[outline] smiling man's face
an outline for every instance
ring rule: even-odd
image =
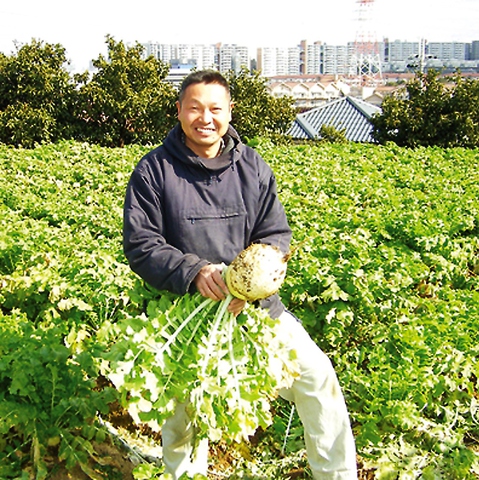
[[[177,102],[178,118],[186,137],[186,145],[196,154],[204,158],[213,158],[217,156],[222,144],[222,137],[226,134],[231,118],[232,103],[228,92],[223,86],[217,83],[195,83],[187,87],[181,102]]]

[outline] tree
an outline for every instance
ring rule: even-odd
[[[31,147],[38,142],[49,142],[70,136],[73,122],[72,101],[75,86],[66,67],[68,63],[65,54],[65,50],[60,44],[46,44],[37,40],[32,40],[30,44],[22,45],[16,45],[16,52],[10,57],[1,54],[0,59],[0,141],[9,144]]]
[[[451,132],[454,132],[454,144],[469,148],[473,148],[479,146],[479,81],[469,79],[465,80],[458,73],[455,78],[455,84],[454,95],[451,96],[449,103],[449,127]]]
[[[126,144],[137,143],[143,144],[159,142],[176,122],[175,100],[177,95],[172,85],[164,81],[168,71],[168,66],[151,56],[146,59],[142,58],[143,48],[139,43],[129,49],[121,42],[117,42],[109,35],[106,41],[108,48],[108,59],[101,55],[92,63],[97,70],[89,81],[84,77],[77,77],[82,84],[79,89],[78,115],[81,121],[79,138],[106,146],[122,146]]]
[[[320,133],[319,137],[321,142],[330,143],[347,143],[346,129],[336,129],[333,125],[329,125],[323,124],[320,128]]]
[[[415,78],[411,81],[398,93],[385,99],[382,105],[382,113],[371,118],[374,138],[381,143],[392,141],[401,146],[413,147],[420,146],[437,146],[445,148],[459,146],[472,148],[479,145],[479,82],[471,80],[464,80],[458,72],[448,84],[440,80],[438,71],[430,70],[426,73],[417,73]]]
[[[240,135],[246,139],[251,139],[258,136],[277,136],[286,134],[293,122],[296,114],[293,105],[293,100],[289,97],[275,98],[268,92],[265,79],[260,77],[258,72],[252,74],[244,67],[240,72],[236,73],[232,71],[226,74],[227,79],[229,82],[234,106],[232,114],[232,123]]]

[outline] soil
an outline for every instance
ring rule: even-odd
[[[112,434],[103,443],[93,443],[95,453],[86,469],[79,467],[67,471],[64,464],[57,461],[55,455],[51,455],[48,466],[51,473],[48,480],[91,480],[92,476],[87,474],[84,470],[90,469],[100,478],[111,480],[134,480],[132,471],[142,458],[150,461],[159,460],[161,456],[161,435],[152,431],[146,426],[137,427],[127,413],[117,405],[112,409],[106,425]],[[227,471],[232,471],[232,467],[238,457],[238,452],[232,452],[227,445],[220,443],[211,445],[210,450],[210,458],[214,459],[214,471],[208,474],[208,480],[225,480]],[[294,468],[286,474],[283,480],[310,479],[309,473],[304,468]],[[361,460],[358,456],[358,480],[374,480],[374,471],[363,468]],[[259,442],[261,433],[256,437],[251,439],[253,445]],[[249,478],[249,480],[271,480],[262,478],[258,479]]]

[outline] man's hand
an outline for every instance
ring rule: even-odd
[[[233,298],[229,305],[228,306],[228,311],[234,314],[235,317],[239,315],[242,311],[245,306],[246,302],[246,301],[237,298]]]
[[[224,300],[229,292],[225,282],[224,281],[221,273],[224,267],[223,265],[213,264],[209,264],[201,268],[194,280],[197,289],[202,296],[210,298],[216,301]]]
[[[193,281],[199,293],[203,296],[217,301],[224,300],[229,293],[227,286],[222,276],[222,271],[225,265],[209,264],[201,268],[201,269]],[[227,310],[236,316],[240,313],[244,307],[246,302],[235,297],[230,303]]]

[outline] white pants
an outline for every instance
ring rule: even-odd
[[[304,427],[304,436],[309,463],[315,480],[357,480],[357,475],[355,446],[345,402],[335,373],[330,361],[310,337],[297,319],[287,311],[280,316],[279,335],[297,351],[300,373],[300,377],[295,380],[291,388],[280,391],[282,397],[294,403]],[[167,420],[162,430],[163,458],[167,471],[176,480],[185,472],[191,475],[198,473],[207,475],[208,444],[207,440],[201,441],[194,454],[192,444],[194,430],[185,410],[185,405],[179,405],[174,415]]]

